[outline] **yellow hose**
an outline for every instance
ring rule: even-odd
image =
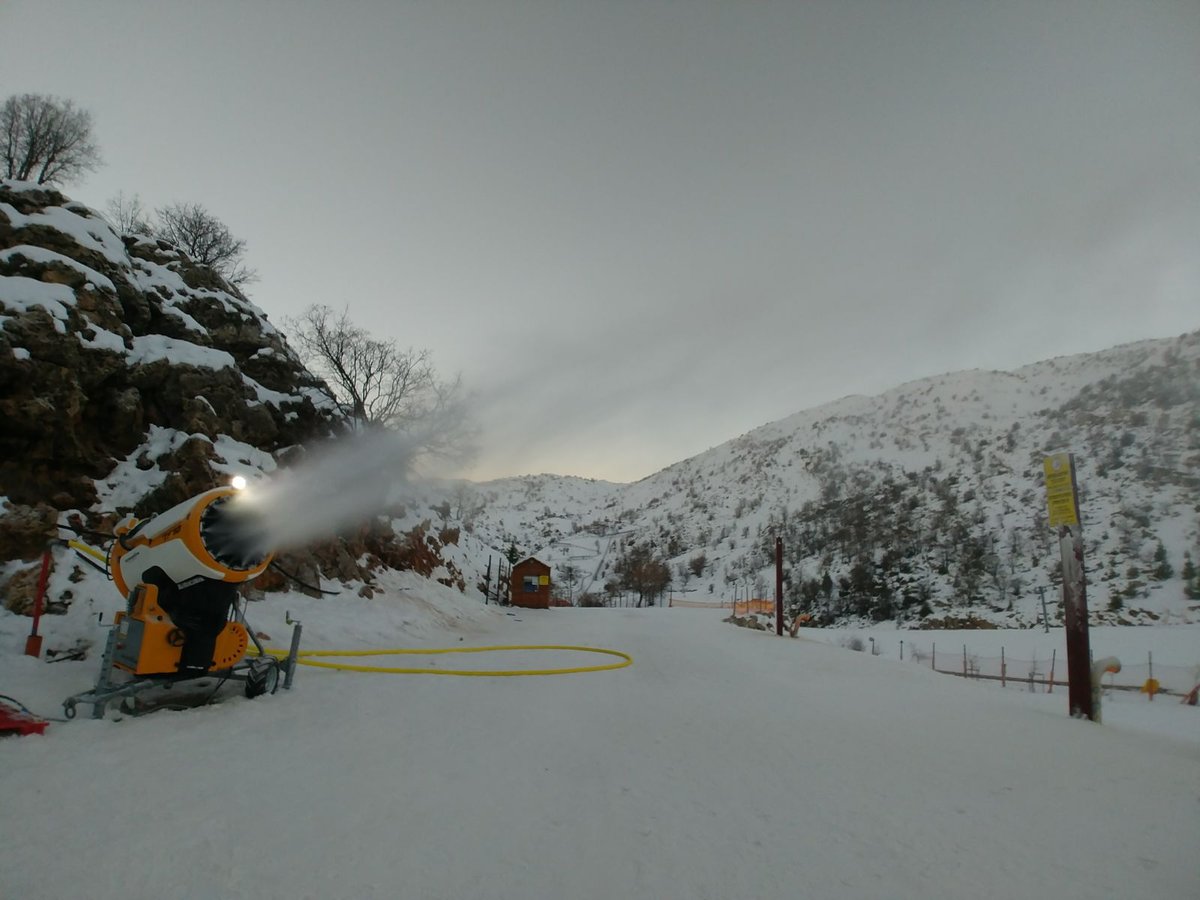
[[[81,542],[76,540],[68,540],[68,547],[82,553],[89,555],[103,565],[107,565],[107,560],[104,553]]]
[[[503,645],[481,647],[381,649],[369,650],[312,650],[299,652],[297,662],[302,665],[346,671],[399,674],[449,675],[475,677],[492,676],[513,677],[517,676],[554,675],[614,670],[632,665],[633,659],[629,654],[609,649],[568,645]],[[359,657],[401,655],[424,655],[510,651],[522,650],[560,650],[602,654],[619,657],[621,661],[602,665],[532,670],[463,670],[370,666],[315,661],[310,657]],[[267,652],[278,657],[287,657],[288,651],[269,647]]]

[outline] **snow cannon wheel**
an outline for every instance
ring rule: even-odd
[[[245,697],[252,699],[268,692],[274,694],[278,687],[279,669],[277,661],[272,658],[255,660],[250,663],[245,682]]]

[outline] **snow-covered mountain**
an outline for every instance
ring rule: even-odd
[[[695,601],[774,595],[774,535],[784,537],[789,603],[819,616],[912,620],[973,616],[1013,624],[1031,624],[1039,614],[1042,588],[1056,615],[1058,550],[1046,521],[1042,460],[1047,453],[1069,451],[1076,455],[1089,570],[1089,605],[1096,619],[1147,622],[1163,616],[1200,616],[1199,584],[1193,570],[1200,545],[1200,332],[1037,363],[1012,372],[966,371],[914,381],[875,397],[850,397],[768,424],[628,486],[546,475],[501,480],[467,488],[456,509],[489,545],[537,555],[555,566],[563,594],[618,592],[617,561],[639,545],[667,564],[672,580],[667,593]]]

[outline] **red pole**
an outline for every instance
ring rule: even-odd
[[[41,565],[34,604],[32,629],[25,646],[25,654],[34,657],[40,657],[42,645],[42,637],[38,635],[38,631],[48,579],[51,561],[51,552],[48,547],[44,552]]]
[[[776,636],[781,636],[783,632],[783,543],[781,537],[777,537],[775,544],[776,583],[775,590],[776,624]]]

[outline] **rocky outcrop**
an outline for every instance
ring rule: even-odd
[[[220,456],[211,444],[220,434],[268,453],[336,429],[337,417],[320,384],[304,367],[263,313],[215,273],[194,263],[167,243],[138,236],[120,236],[96,213],[56,192],[14,182],[0,185],[0,415],[7,425],[0,437],[0,492],[19,507],[46,502],[58,510],[115,511],[138,504],[150,509],[172,497],[201,489],[216,476],[210,464]],[[171,472],[170,485],[158,489],[155,500],[108,495],[103,482],[125,458],[145,455],[151,425],[189,436],[183,446],[151,460]]]
[[[342,419],[323,384],[309,372],[264,313],[211,269],[197,264],[167,242],[140,235],[119,235],[99,214],[45,187],[0,179],[0,459],[0,562],[35,559],[64,522],[106,532],[120,515],[149,516],[224,481],[233,469],[273,470],[287,450],[342,431]],[[425,536],[397,535],[380,523],[295,555],[295,569],[345,581],[369,581],[371,569],[380,565],[436,571]],[[6,588],[10,596],[25,598],[27,574]],[[267,577],[261,587],[283,586],[281,578]]]
[[[465,590],[465,578],[461,570],[443,557],[444,534],[434,534],[426,520],[403,533],[396,533],[387,519],[382,517],[370,521],[336,538],[315,543],[302,551],[282,554],[277,559],[279,567],[269,570],[256,581],[256,585],[266,591],[290,587],[313,596],[319,595],[318,575],[347,584],[363,582],[362,595],[370,597],[373,591],[373,573],[380,569],[411,571],[461,591]]]

